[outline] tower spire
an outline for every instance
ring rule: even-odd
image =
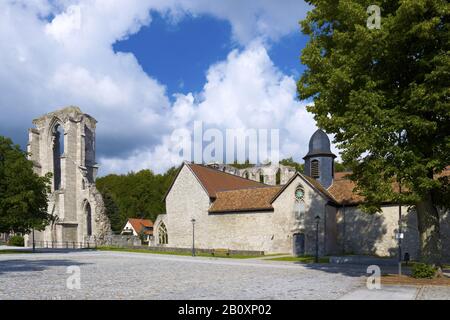
[[[331,152],[331,143],[326,133],[319,128],[312,136],[309,142],[309,150],[307,154],[303,159],[305,160],[305,175],[312,177],[322,184],[326,189],[333,183],[334,173],[334,160],[337,156]]]

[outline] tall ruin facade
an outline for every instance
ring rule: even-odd
[[[110,224],[105,212],[102,196],[96,188],[95,183],[98,167],[95,158],[95,131],[97,121],[89,115],[84,113],[77,107],[68,107],[49,113],[33,121],[35,128],[29,129],[29,139],[28,148],[29,158],[33,161],[35,172],[42,176],[50,172],[52,176],[51,192],[48,203],[48,210],[54,217],[53,221],[43,232],[35,232],[35,241],[67,243],[103,242],[110,233]]]

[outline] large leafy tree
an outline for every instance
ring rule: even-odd
[[[145,218],[154,221],[159,214],[165,213],[165,205],[163,198],[178,170],[177,168],[172,168],[163,174],[155,174],[149,170],[143,170],[136,173],[132,172],[125,175],[119,175],[113,174],[96,179],[96,185],[102,195],[105,202],[106,212],[111,222],[112,230],[117,233],[121,231],[125,224],[128,218]]]
[[[302,62],[308,67],[297,84],[300,99],[313,99],[315,104],[308,108],[314,114],[319,126],[335,136],[335,141],[341,149],[344,162],[353,170],[352,179],[356,181],[358,191],[366,197],[365,209],[378,212],[382,203],[387,200],[412,205],[416,209],[421,243],[422,260],[439,265],[441,252],[439,208],[448,208],[450,200],[448,179],[442,175],[450,160],[450,6],[447,0],[387,0],[383,1],[367,0],[310,0],[313,8],[301,24],[303,32],[311,37],[302,54]],[[379,29],[366,27],[369,15],[367,10],[370,5],[378,5],[381,9],[381,24]],[[398,192],[398,185],[402,186],[402,192]]]
[[[0,136],[0,232],[14,232],[29,233],[32,229],[43,230],[51,222],[51,216],[47,212],[47,197],[49,192],[50,176],[39,177],[33,170],[33,163],[27,159],[27,154],[23,151],[9,139],[4,137]]]

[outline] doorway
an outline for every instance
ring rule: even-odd
[[[303,233],[297,233],[293,235],[293,252],[294,256],[301,256],[305,255],[305,234]]]

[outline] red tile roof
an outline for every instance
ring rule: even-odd
[[[350,172],[336,172],[333,183],[328,189],[328,192],[335,198],[338,203],[345,205],[355,205],[360,204],[364,201],[364,197],[360,195],[353,191],[356,186],[355,182],[351,181],[349,178]],[[450,165],[438,175],[436,177],[450,176]],[[392,183],[393,191],[398,192],[399,188],[398,183]]]
[[[208,194],[211,198],[216,198],[216,193],[223,191],[235,190],[253,188],[261,188],[268,187],[268,185],[255,181],[247,179],[228,173],[217,170],[203,165],[193,164],[186,164],[191,170],[198,179],[205,189]]]
[[[353,181],[349,180],[348,177],[351,173],[349,172],[336,172],[334,177],[333,184],[328,188],[328,192],[335,198],[338,203],[348,205],[353,205],[362,203],[364,200],[364,198],[353,191],[356,185]]]
[[[328,189],[324,188],[319,182],[312,178],[298,173],[292,177],[286,185],[282,186],[271,186],[224,172],[202,165],[185,163],[197,178],[213,202],[208,212],[213,213],[238,212],[266,210],[273,210],[272,203],[295,178],[297,176],[303,177],[310,185],[335,204],[352,205],[356,205],[363,202],[364,198],[353,191],[356,185],[353,181],[349,180],[350,172],[336,172],[333,183]],[[450,166],[440,176],[446,176],[450,175]],[[170,191],[171,186],[166,194]]]
[[[128,221],[132,226],[135,231],[139,234],[144,228],[153,228],[153,223],[151,220],[147,219],[141,219],[133,218],[129,218]],[[147,234],[153,234],[153,231],[151,230],[145,230],[144,233]]]
[[[268,186],[263,188],[254,188],[216,192],[216,199],[209,210],[210,213],[240,212],[251,211],[260,211],[273,210],[271,203],[275,195],[280,191],[281,187],[279,186],[268,187]]]

